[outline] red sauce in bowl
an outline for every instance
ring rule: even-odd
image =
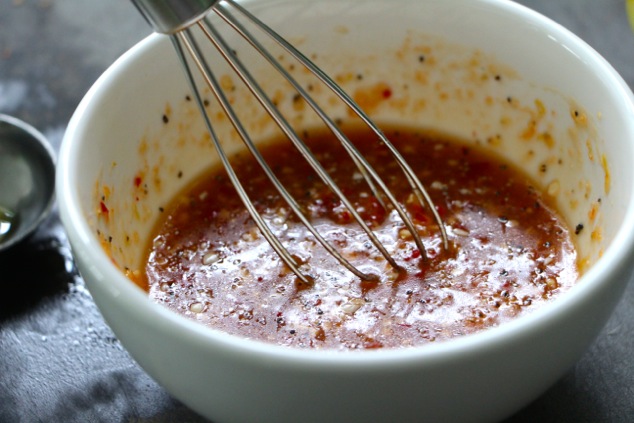
[[[346,209],[288,143],[280,140],[262,150],[269,163],[320,232],[361,270],[381,276],[379,282],[361,281],[331,258],[298,221],[247,152],[233,161],[255,205],[281,240],[315,279],[314,286],[305,286],[283,265],[254,225],[223,170],[215,168],[176,197],[164,211],[148,251],[144,282],[151,298],[169,308],[213,328],[248,338],[295,347],[349,349],[406,347],[444,340],[498,325],[530,311],[572,286],[578,278],[576,255],[569,230],[525,174],[496,157],[455,140],[403,128],[393,128],[385,132],[401,152],[427,188],[448,231],[450,249],[444,250],[437,225],[429,211],[417,203],[399,168],[375,137],[361,130],[349,132],[350,137],[379,172],[411,216],[425,244],[428,260],[424,260],[394,209],[383,210],[344,151],[325,133],[305,133],[307,143],[403,269],[400,273],[391,268],[353,220]]]

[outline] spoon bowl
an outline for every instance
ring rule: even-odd
[[[0,251],[7,249],[29,236],[47,216],[52,208],[54,197],[55,156],[52,148],[44,136],[33,127],[18,119],[5,115],[0,114]]]

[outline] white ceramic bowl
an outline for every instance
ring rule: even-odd
[[[569,225],[585,224],[577,239],[584,275],[573,289],[537,311],[496,328],[446,342],[405,349],[355,352],[298,350],[246,340],[209,329],[152,303],[144,292],[126,278],[125,271],[139,269],[145,243],[160,206],[215,159],[194,106],[183,99],[188,90],[170,43],[162,36],[150,36],[120,58],[93,86],[73,116],[61,148],[57,179],[58,205],[80,270],[100,310],[124,346],[149,374],[188,406],[217,422],[428,421],[494,421],[508,416],[538,396],[576,362],[606,322],[631,275],[634,258],[634,110],[632,92],[610,66],[587,45],[559,25],[530,10],[504,0],[262,0],[243,3],[311,55],[354,93],[386,80],[393,89],[392,99],[369,111],[378,120],[430,126],[493,149],[525,168],[556,201]],[[147,192],[133,182],[138,175],[150,184]],[[265,135],[269,126],[248,124]],[[252,123],[259,112],[246,105]],[[99,202],[107,201],[107,219]],[[219,121],[217,128],[223,135],[226,125]],[[363,73],[363,80],[349,76]]]

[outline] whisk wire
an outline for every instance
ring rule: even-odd
[[[321,244],[331,254],[343,265],[357,276],[368,281],[376,276],[361,272],[346,259],[333,247],[329,244],[305,216],[302,212],[300,206],[285,188],[268,165],[251,139],[224,93],[208,64],[190,33],[188,29],[179,36],[199,69],[203,75],[206,82],[211,89],[241,138],[249,150],[275,187],[296,215]],[[208,28],[209,34],[214,40],[226,60],[234,62],[237,69],[244,73],[249,84],[253,86],[254,93],[272,108],[272,113],[276,114],[275,119],[282,127],[291,128],[283,116],[273,107],[270,100],[239,62],[233,55],[229,47],[219,34],[212,28]],[[311,283],[309,277],[301,272],[291,254],[279,242],[259,214],[256,223],[267,239],[274,238],[276,243],[282,250],[277,252],[285,258],[285,262],[306,283]],[[238,193],[248,210],[258,213],[245,190],[241,188]],[[215,138],[214,146],[222,151],[222,156],[227,157],[219,141]],[[211,127],[211,123],[204,109],[204,104],[199,101],[199,107],[203,106],[203,111],[207,125]],[[223,165],[231,167],[230,161],[223,161]],[[297,134],[291,133],[293,137],[297,138]],[[231,174],[236,175],[232,168]]]
[[[429,195],[408,164],[383,133],[349,96],[325,73],[303,54],[269,27],[233,0],[212,1],[208,0],[206,4],[212,4],[202,18],[173,31],[174,23],[165,25],[153,16],[145,16],[157,28],[170,36],[184,69],[214,146],[225,169],[240,198],[262,234],[283,261],[303,283],[311,285],[315,282],[310,275],[302,271],[300,259],[290,253],[274,233],[257,209],[241,183],[214,129],[190,62],[194,64],[245,145],[296,216],[322,246],[344,266],[354,274],[364,280],[377,280],[379,276],[364,273],[352,264],[324,238],[305,215],[300,205],[286,189],[268,165],[237,115],[198,44],[197,38],[192,31],[197,27],[212,44],[320,178],[339,199],[376,248],[394,269],[401,269],[398,264],[294,129],[214,26],[207,18],[212,11],[240,35],[283,76],[336,137],[347,152],[366,181],[380,205],[387,211],[390,205],[397,213],[414,240],[423,260],[427,259],[426,250],[418,231],[403,205],[399,203],[380,176],[333,120],[295,79],[222,3],[230,5],[252,24],[270,37],[328,88],[369,127],[387,148],[402,170],[420,205],[430,209],[439,228],[444,248],[448,248],[448,241],[444,225]],[[154,8],[144,4],[139,10]],[[197,8],[208,7],[201,3]]]
[[[385,209],[386,205],[366,169],[369,164],[360,163],[359,160],[364,161],[363,157],[350,151],[351,144],[347,138],[337,127],[331,118],[317,105],[312,97],[308,93],[284,68],[254,36],[220,3],[212,10],[230,26],[274,67],[292,86],[295,90],[307,103],[311,108],[327,126],[337,137],[347,151],[372,191],[375,197],[379,202],[381,206]],[[246,11],[242,10],[243,14],[261,29],[264,24]],[[266,33],[278,43],[281,38],[276,32]]]
[[[381,194],[374,185],[373,180],[379,185],[383,193],[397,212],[411,234],[417,247],[421,252],[422,259],[426,259],[426,253],[425,248],[419,235],[403,206],[401,205],[375,170],[338,127],[328,115],[296,80],[242,24],[231,15],[222,5],[218,4],[213,10],[257,50],[259,54],[267,60],[271,66],[291,84],[293,88],[306,102],[337,138],[348,153],[368,184],[383,208],[387,209]],[[340,192],[337,186],[327,179],[327,175],[313,166],[322,178],[341,199],[344,204],[369,236],[373,243],[393,267],[398,267],[389,254],[360,217],[356,215],[356,211]],[[296,146],[313,165],[312,159],[308,158],[309,150],[305,145],[288,126],[284,130]],[[199,25],[210,40],[219,35],[211,26],[200,20]],[[297,57],[300,62],[307,61],[312,67],[316,67],[310,61],[293,47],[289,44],[288,48],[295,51],[294,57]],[[248,79],[252,79],[243,65],[233,68],[244,80],[243,75]],[[341,91],[338,87],[325,73],[323,78],[327,79],[329,84]],[[278,110],[274,106],[270,108],[265,106],[270,114],[279,114]],[[279,35],[266,27],[276,40],[283,39]],[[249,13],[248,17],[253,17]]]
[[[190,45],[196,42],[191,37],[187,30],[170,36],[178,56],[183,66],[192,89],[196,103],[201,110],[208,131],[213,144],[228,175],[239,196],[242,200],[248,212],[267,241],[282,260],[297,276],[304,283],[310,285],[314,283],[313,278],[301,272],[296,262],[290,253],[272,232],[250,199],[239,179],[218,137],[208,116],[205,112],[205,105],[200,93],[183,48],[183,43],[189,52],[198,50]],[[218,83],[212,72],[205,77],[210,87],[218,87]],[[226,98],[222,90],[217,90],[220,103],[227,103]],[[192,57],[199,65],[203,66],[196,55]]]
[[[283,37],[242,6],[233,0],[224,0],[225,3],[229,4],[237,10],[252,23],[265,33],[295,59],[304,66],[327,87],[357,115],[375,134],[389,150],[405,174],[421,205],[427,205],[433,216],[439,228],[444,248],[448,250],[448,240],[446,230],[439,214],[430,196],[405,159],[373,121],[339,85],[334,82],[332,78]],[[219,1],[212,9],[240,34],[246,40],[259,50],[255,45],[260,44],[255,37],[250,36],[236,20],[226,20],[221,11],[222,6]],[[285,75],[289,74],[268,54],[267,59]],[[305,100],[313,100],[309,95],[300,91]],[[412,233],[416,240],[418,234]],[[419,239],[416,243],[420,250]],[[424,247],[420,253],[424,253]],[[399,214],[403,220],[403,215]]]
[[[385,258],[393,267],[398,268],[399,266],[377,237],[362,218],[349,200],[301,139],[254,78],[232,51],[213,26],[205,24],[200,20],[199,25],[210,41],[216,46],[227,61],[281,129],[324,182],[337,196],[351,214],[355,220],[362,228],[372,242]],[[298,206],[295,211],[313,234],[317,233],[307,219],[303,219],[301,211]],[[335,254],[336,250],[327,247],[328,243],[320,235],[318,239],[322,245]],[[354,267],[337,252],[335,255],[344,265]],[[364,274],[357,270],[353,271],[359,276],[363,275],[364,279],[372,276]],[[286,191],[281,184],[275,184],[279,192]],[[290,75],[286,75],[295,86],[300,87]],[[291,197],[285,195],[285,200],[289,201]],[[264,160],[258,160],[261,165],[265,164]],[[326,116],[324,112],[319,109],[322,116]],[[339,137],[344,137],[338,129]],[[239,134],[243,136],[247,134]]]

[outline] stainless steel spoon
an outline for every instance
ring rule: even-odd
[[[43,135],[31,126],[20,120],[0,113],[0,252],[16,244],[32,233],[51,211],[54,201],[55,154],[52,148]]]

